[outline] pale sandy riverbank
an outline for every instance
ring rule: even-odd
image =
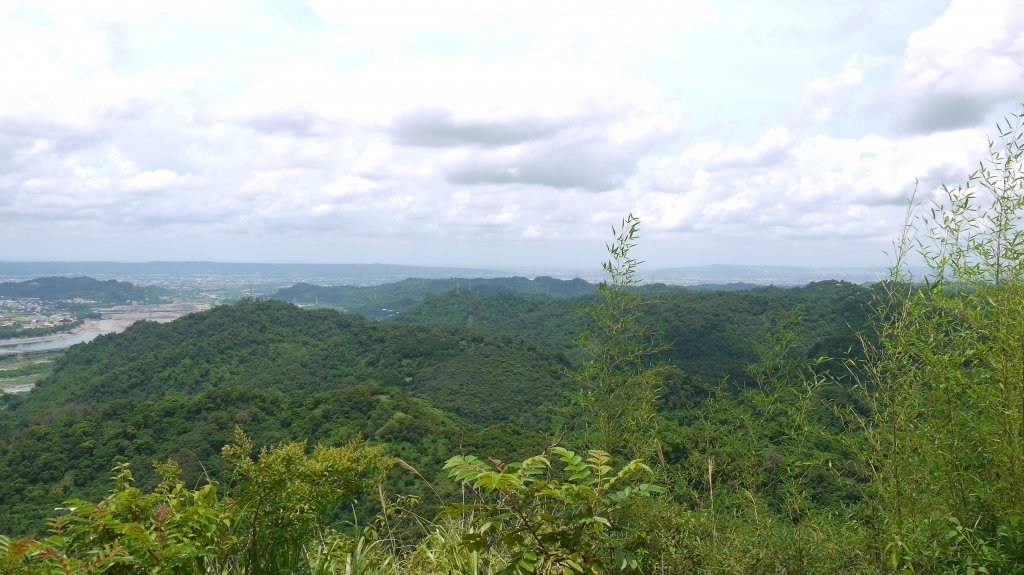
[[[29,343],[57,341],[79,334],[116,333],[123,331],[136,321],[143,320],[162,322],[168,322],[188,314],[208,309],[211,305],[198,303],[178,303],[176,304],[162,304],[119,306],[98,310],[101,314],[101,319],[90,319],[74,329],[50,335],[16,339],[0,340],[0,356],[4,355],[2,347]],[[24,378],[11,379],[0,377],[0,393],[23,393],[29,391],[34,387],[34,383],[22,383]]]
[[[161,322],[168,322],[188,314],[209,309],[210,305],[201,303],[175,303],[173,304],[151,304],[118,306],[97,310],[101,315],[101,319],[88,319],[80,325],[70,330],[42,336],[8,339],[0,340],[0,346],[9,346],[28,343],[51,341],[65,338],[69,335],[91,332],[108,333],[119,333],[137,321],[142,320]]]

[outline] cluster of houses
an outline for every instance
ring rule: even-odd
[[[52,327],[75,322],[75,316],[70,312],[60,309],[52,304],[36,298],[0,298],[0,328],[23,328],[21,329]]]

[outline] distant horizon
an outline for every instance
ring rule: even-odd
[[[0,265],[8,264],[27,265],[70,264],[156,265],[163,264],[228,265],[309,266],[374,266],[408,268],[441,269],[459,269],[489,271],[514,271],[527,266],[501,265],[492,267],[458,264],[439,264],[397,263],[377,261],[368,262],[262,261],[216,260],[194,260],[190,259],[174,260],[159,259],[145,260],[86,259],[78,260],[34,260],[0,259]],[[782,264],[766,263],[751,264],[719,262],[706,264],[688,265],[658,266],[653,270],[696,269],[721,267],[730,268],[770,268],[793,269],[888,269],[885,265]],[[577,266],[541,265],[529,266],[535,269],[586,269],[593,267],[600,269],[601,261],[591,266]],[[650,268],[641,264],[641,270]]]
[[[192,282],[202,283],[214,278],[229,282],[286,284],[307,283],[322,285],[377,285],[410,279],[468,279],[522,276],[533,279],[546,276],[565,280],[579,278],[592,282],[602,281],[607,275],[598,265],[587,268],[553,267],[483,268],[456,266],[432,266],[376,263],[312,264],[262,262],[190,262],[186,261],[114,262],[107,261],[57,262],[30,262],[0,261],[0,281],[24,281],[46,276],[88,276],[100,279],[116,279],[144,284],[183,285]],[[743,283],[760,285],[798,286],[817,281],[834,280],[863,284],[876,282],[886,276],[886,268],[858,266],[793,266],[722,264],[710,264],[701,266],[641,267],[635,275],[642,283],[661,283],[675,285],[702,285]]]

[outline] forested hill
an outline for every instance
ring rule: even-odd
[[[92,497],[102,492],[112,463],[127,460],[143,482],[152,480],[151,461],[175,458],[193,481],[205,470],[220,469],[219,451],[239,424],[261,445],[287,440],[340,443],[356,436],[388,443],[389,449],[428,474],[437,474],[445,457],[471,446],[502,459],[535,452],[563,423],[555,406],[563,401],[567,383],[564,371],[575,360],[575,340],[584,321],[577,309],[593,300],[499,291],[484,293],[474,288],[431,295],[389,323],[326,309],[303,309],[286,302],[245,300],[161,324],[141,321],[122,333],[101,336],[89,344],[71,347],[58,361],[54,372],[30,393],[0,399],[0,534],[39,530],[44,515],[70,497]],[[865,321],[870,289],[840,282],[824,282],[800,288],[722,292],[664,291],[645,313],[649,329],[671,347],[665,356],[675,367],[666,383],[662,409],[682,411],[725,373],[742,382],[744,365],[757,360],[757,350],[775,324],[797,305],[804,311],[797,329],[799,355],[816,356],[847,348]],[[402,474],[391,479],[396,491],[416,493],[424,484]]]
[[[542,405],[562,401],[565,386],[560,359],[532,346],[459,327],[387,324],[323,309],[305,310],[288,303],[245,301],[185,317],[166,324],[138,322],[123,333],[101,336],[91,343],[72,347],[60,359],[53,373],[28,394],[3,397],[0,406],[0,533],[38,531],[45,514],[67,498],[100,494],[114,461],[130,461],[141,479],[151,480],[150,462],[171,457],[183,465],[192,481],[205,469],[220,469],[219,449],[230,441],[235,424],[244,427],[261,445],[289,439],[341,443],[359,435],[386,443],[406,460],[432,474],[459,443],[473,446],[476,437],[501,438],[501,445],[487,444],[487,450],[510,457],[536,448],[542,441],[533,429],[548,429],[551,410]],[[482,433],[489,426],[501,426],[501,433]],[[516,453],[519,441],[527,443]]]
[[[852,348],[859,349],[857,334],[866,331],[873,288],[839,281],[823,281],[796,288],[754,287],[745,290],[719,291],[680,289],[669,286],[651,286],[653,301],[644,317],[651,333],[669,347],[663,358],[688,374],[714,379],[726,374],[742,379],[745,365],[757,361],[757,351],[775,324],[793,309],[799,309],[801,318],[796,328],[797,352],[808,357],[830,356],[841,357]],[[394,322],[410,324],[445,324],[467,326],[490,334],[521,339],[575,357],[578,335],[584,324],[579,308],[593,302],[588,298],[562,299],[508,292],[491,294],[455,290],[427,296],[423,302],[394,318]]]
[[[322,305],[342,308],[349,313],[357,313],[372,318],[389,317],[416,305],[429,295],[449,291],[489,294],[494,293],[513,293],[565,297],[575,297],[593,293],[597,286],[581,279],[565,280],[542,276],[531,280],[524,277],[483,278],[409,279],[397,282],[371,286],[323,286],[301,283],[277,291],[269,298],[305,305]]]
[[[75,277],[49,276],[18,282],[0,282],[0,297],[17,298],[33,298],[53,302],[80,299],[106,304],[122,304],[132,302],[152,301],[158,299],[163,292],[154,288],[142,288],[131,283],[114,280],[99,281],[90,277]]]
[[[381,385],[416,390],[421,370],[442,366],[466,354],[477,354],[482,349],[497,349],[553,371],[555,358],[530,347],[530,354],[514,353],[528,346],[455,326],[408,326],[376,322],[330,310],[305,310],[283,302],[246,300],[237,304],[221,306],[165,324],[138,322],[123,333],[100,336],[89,345],[74,346],[60,359],[54,372],[30,394],[11,401],[7,417],[40,405],[60,405],[68,402],[155,401],[167,396],[185,396],[220,387],[239,385],[290,395],[319,392],[348,384]],[[524,389],[531,397],[522,400],[529,403],[544,391]],[[528,382],[500,380],[500,385],[521,386]]]

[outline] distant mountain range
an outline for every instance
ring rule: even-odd
[[[799,286],[814,282],[828,280],[839,280],[859,284],[868,284],[877,282],[887,276],[887,270],[879,267],[840,267],[757,266],[741,265],[709,265],[658,269],[640,273],[647,282],[684,285],[746,283],[760,285]]]
[[[73,276],[88,276],[100,279],[130,280],[140,284],[152,284],[167,287],[179,287],[183,284],[198,285],[213,283],[222,284],[290,284],[304,282],[324,284],[375,285],[411,278],[496,277],[510,274],[499,270],[451,267],[431,267],[377,264],[297,264],[194,262],[148,262],[136,263],[114,262],[0,262],[0,280],[23,280],[50,275]]]
[[[0,281],[20,281],[45,276],[88,276],[100,279],[111,279],[176,288],[187,285],[222,284],[276,284],[280,286],[296,284],[371,286],[410,279],[494,278],[516,276],[536,277],[551,276],[560,279],[582,278],[592,282],[600,281],[604,275],[597,268],[569,270],[545,269],[536,271],[526,270],[415,266],[382,264],[285,264],[263,263],[173,262],[0,262]],[[798,286],[812,282],[832,279],[862,284],[875,282],[886,275],[885,269],[870,267],[808,267],[786,266],[709,265],[655,269],[641,269],[639,274],[646,282],[694,286],[704,284],[724,285],[742,283],[759,285]]]

